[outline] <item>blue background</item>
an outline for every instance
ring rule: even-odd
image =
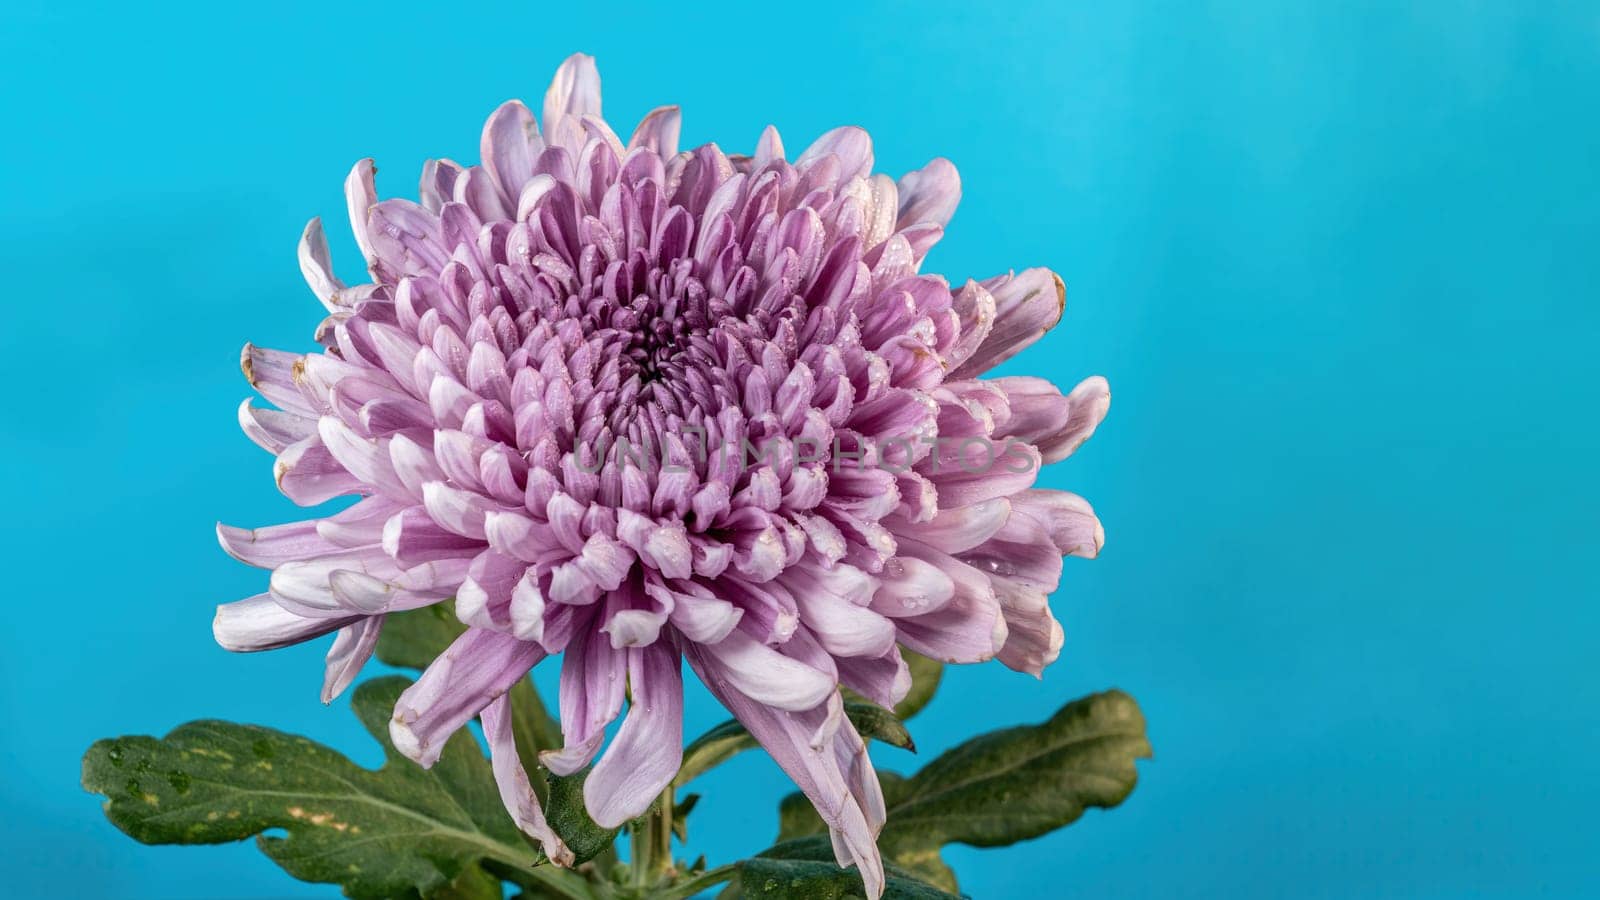
[[[866,125],[890,173],[945,154],[961,167],[966,199],[929,267],[959,277],[1048,264],[1070,285],[1065,323],[1014,365],[1069,384],[1093,372],[1110,377],[1117,403],[1097,438],[1045,479],[1091,498],[1110,536],[1100,561],[1072,561],[1055,606],[1069,634],[1063,658],[1040,683],[995,667],[960,670],[913,729],[926,756],[982,729],[1042,718],[1070,697],[1117,684],[1141,699],[1157,751],[1128,804],[1022,847],[948,854],[976,897],[1503,897],[1600,895],[1593,810],[1600,801],[1596,429],[1600,283],[1600,8],[1584,3],[1009,3],[972,8],[864,3],[602,9],[585,4],[206,4],[158,9],[25,1],[0,13],[3,323],[0,329],[6,636],[0,659],[0,848],[10,897],[331,897],[281,874],[250,847],[143,848],[116,832],[77,785],[79,755],[92,740],[216,715],[300,730],[374,763],[376,755],[344,708],[317,704],[322,645],[231,657],[210,641],[212,604],[260,591],[266,576],[230,561],[213,543],[212,523],[265,524],[297,515],[269,482],[270,461],[235,430],[240,344],[306,349],[320,310],[298,277],[293,245],[307,217],[323,214],[347,277],[361,268],[344,226],[340,180],[357,157],[376,156],[382,193],[411,195],[426,156],[474,160],[481,119],[506,97],[539,98],[555,65],[574,49],[598,55],[609,115],[622,131],[658,102],[684,105],[686,141],[747,150],[770,121],[798,148],[835,123]],[[748,754],[712,776],[691,825],[695,848],[718,862],[765,847],[785,780],[765,758]],[[721,718],[703,692],[692,701],[692,728]],[[915,761],[885,750],[880,763],[910,769]]]

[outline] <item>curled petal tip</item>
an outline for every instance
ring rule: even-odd
[[[431,767],[431,760],[426,759],[426,748],[407,722],[402,721],[397,711],[396,716],[390,722],[389,730],[391,742],[399,753],[427,768]]]

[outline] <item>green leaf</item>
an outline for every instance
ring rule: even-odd
[[[561,896],[585,898],[586,889],[577,875],[542,865],[542,856],[527,844],[502,807],[488,764],[468,732],[451,737],[434,768],[425,770],[400,755],[389,741],[388,724],[395,700],[410,682],[398,676],[363,683],[356,691],[352,707],[368,731],[383,747],[386,763],[376,771],[364,769],[323,745],[269,728],[208,720],[184,724],[162,739],[140,736],[102,740],[93,745],[84,758],[83,783],[88,790],[106,795],[105,813],[114,825],[141,842],[155,844],[213,844],[255,837],[261,850],[297,879],[340,884],[352,898],[433,897],[476,898],[487,884],[470,870],[485,863],[519,881],[548,885]],[[271,829],[282,829],[286,837],[265,836]]]
[[[777,845],[766,854],[786,852],[780,848],[805,846],[806,841],[815,836],[826,835],[827,829],[809,800],[799,791],[785,797],[780,806],[780,831]],[[939,855],[939,848],[926,851],[907,851],[895,856],[885,856],[908,876],[953,893],[959,890],[955,874]],[[878,774],[885,797],[886,806],[891,810],[908,789],[906,779],[891,771],[880,770]],[[821,846],[831,854],[831,843]]]
[[[892,807],[880,843],[895,858],[957,841],[980,847],[1002,846],[1041,835],[1074,822],[1089,807],[1113,808],[1129,795],[1137,782],[1136,759],[1151,757],[1144,719],[1132,697],[1114,690],[1073,701],[1041,725],[1015,727],[978,736],[939,756],[906,782]]]
[[[428,900],[503,900],[504,890],[501,880],[497,877],[488,873],[479,864],[472,864],[463,868],[455,880],[444,886],[427,894]]]
[[[695,793],[691,793],[676,799],[672,827],[673,833],[680,843],[688,843],[687,818],[692,811],[697,805],[702,795]]]
[[[889,819],[879,841],[886,858],[922,880],[953,892],[957,887],[954,874],[940,856],[942,845],[958,841],[979,846],[999,846],[1034,837],[1071,823],[1089,806],[1112,807],[1124,800],[1136,784],[1135,760],[1151,756],[1142,716],[1132,698],[1117,690],[1073,701],[1044,724],[1012,728],[976,737],[938,757],[911,779],[883,770],[878,771]],[[779,842],[827,833],[826,828],[805,795],[795,791],[779,804]]]
[[[704,733],[685,749],[679,772],[674,781],[675,787],[683,785],[742,751],[760,746],[738,720],[729,720]],[[874,704],[863,702],[846,702],[845,713],[863,737],[876,739],[900,748],[915,751],[914,744],[907,729],[894,714]]]
[[[530,678],[522,678],[508,692],[513,712],[513,732],[526,768],[531,772],[537,761],[537,754],[542,751],[560,748],[563,743],[560,726],[548,712]]]
[[[855,869],[842,869],[835,864],[830,841],[826,838],[816,837],[783,843],[739,864],[739,896],[744,900],[755,898],[783,898],[787,900],[840,900],[865,897],[865,890],[861,877]],[[957,896],[920,881],[910,873],[893,865],[886,865],[886,884],[883,900],[958,900]]]
[[[587,768],[570,776],[548,776],[549,798],[545,812],[548,821],[574,854],[575,865],[588,861],[613,845],[619,829],[601,827],[590,818],[583,797],[583,785],[591,769]]]
[[[728,720],[709,730],[689,744],[685,749],[679,772],[674,781],[674,786],[682,786],[712,768],[744,750],[755,747],[759,744],[737,720]]]
[[[901,651],[912,677],[912,685],[904,699],[895,707],[894,712],[897,718],[904,721],[919,713],[931,700],[942,678],[943,664],[937,661],[902,647]]]
[[[909,732],[901,720],[892,712],[874,704],[866,703],[846,703],[844,708],[847,716],[860,734],[864,737],[878,740],[895,747],[915,753],[915,744]]]
[[[388,615],[385,619],[374,653],[380,661],[393,666],[420,670],[425,668],[453,641],[465,631],[465,627],[456,617],[447,603],[440,603],[416,609]]]

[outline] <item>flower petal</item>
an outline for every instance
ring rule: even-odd
[[[669,158],[677,154],[681,123],[681,114],[678,106],[665,106],[654,109],[641,120],[628,142],[627,149],[631,150],[642,147],[652,150],[664,158]]]
[[[559,67],[544,97],[543,110],[544,137],[549,145],[564,147],[575,159],[581,151],[585,138],[581,123],[582,117],[588,115],[601,116],[601,96],[599,75],[593,57],[576,52]]]
[[[504,694],[546,655],[542,647],[499,632],[470,627],[424,670],[419,679],[398,697],[390,727],[391,739],[399,752],[427,768],[437,761],[447,739],[493,701]]]
[[[275,649],[293,645],[339,629],[356,621],[360,617],[330,618],[306,618],[288,611],[274,601],[267,592],[249,598],[219,605],[213,624],[214,637],[219,645],[232,652],[252,652]]]
[[[519,828],[539,842],[547,857],[558,866],[569,867],[575,863],[574,855],[546,820],[536,794],[516,748],[511,707],[507,696],[502,695],[485,706],[480,715],[490,754],[491,767],[503,804]]]
[[[921,169],[904,175],[898,182],[899,194],[898,228],[902,230],[919,223],[932,223],[942,228],[948,224],[959,202],[961,195],[960,178],[955,167],[948,159],[936,158]]]
[[[722,642],[704,647],[706,657],[714,661],[730,684],[742,694],[755,702],[777,709],[797,712],[814,709],[836,690],[836,682],[829,675],[763,644],[736,628]]]
[[[545,751],[540,757],[548,768],[560,775],[572,774],[588,764],[604,740],[606,727],[619,715],[625,694],[627,651],[615,649],[603,634],[590,630],[597,622],[591,615],[588,627],[577,630],[564,652],[559,698],[560,718],[565,746],[557,751]]]
[[[514,205],[523,185],[532,177],[534,162],[544,148],[544,141],[532,114],[522,102],[514,100],[501,105],[486,121],[480,144],[480,151],[483,167],[498,186],[507,205]]]
[[[736,670],[708,652],[711,648],[692,644],[686,648],[689,661],[703,682],[749,731],[810,800],[836,840],[835,844],[843,865],[856,864],[860,869],[868,896],[875,899],[883,894],[884,878],[882,863],[875,841],[883,823],[882,798],[875,788],[876,776],[858,734],[845,716],[839,715],[839,698],[836,692],[832,701],[801,712],[785,712],[743,693],[737,685],[741,678]]]
[[[1000,364],[1036,341],[1060,320],[1065,305],[1065,288],[1059,277],[1048,269],[1035,268],[986,281],[983,285],[995,302],[993,324],[980,345],[946,376],[948,380],[974,377]]]
[[[644,813],[676,775],[682,756],[683,697],[678,650],[665,640],[647,646],[628,649],[628,674],[632,697],[630,708],[615,739],[588,776],[584,789],[586,805],[597,825],[614,828]]]
[[[327,655],[321,701],[325,704],[330,703],[341,694],[354,680],[374,652],[385,616],[376,615],[360,619],[341,629]]]

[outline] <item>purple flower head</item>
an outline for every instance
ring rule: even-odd
[[[1040,464],[1065,458],[1094,431],[1110,403],[1105,380],[1091,377],[1066,395],[1038,377],[979,377],[1039,338],[1062,314],[1063,285],[1045,268],[951,286],[919,268],[958,205],[959,176],[943,158],[897,180],[874,172],[870,139],[859,127],[832,130],[791,161],[770,127],[749,156],[727,156],[713,143],[680,153],[678,108],[653,110],[624,143],[602,118],[594,60],[578,54],[563,63],[543,101],[542,128],[521,102],[505,103],[486,122],[478,167],[439,160],[424,166],[419,202],[376,197],[371,160],[358,162],[346,183],[350,219],[373,281],[349,287],[332,275],[320,222],[309,223],[299,249],[305,278],[329,312],[308,355],[245,347],[244,374],[275,409],[242,405],[243,430],[275,456],[278,487],[301,506],[357,494],[360,501],[331,516],[253,530],[218,526],[222,546],[245,563],[273,570],[268,592],[219,607],[214,633],[232,651],[273,649],[334,631],[323,699],[339,694],[371,654],[386,614],[449,601],[467,630],[398,701],[390,731],[401,752],[428,766],[454,731],[481,715],[506,807],[558,863],[572,858],[545,820],[512,745],[506,691],[546,656],[561,654],[560,714],[566,746],[542,757],[554,773],[574,773],[597,759],[583,791],[593,819],[610,827],[642,814],[678,771],[682,746],[682,659],[769,751],[829,823],[840,865],[857,864],[873,897],[882,892],[883,872],[875,842],[885,809],[863,741],[842,712],[839,684],[889,706],[910,686],[900,645],[952,664],[992,659],[1034,675],[1057,657],[1063,635],[1047,604],[1067,555],[1095,556],[1103,535],[1089,504],[1073,494],[1033,488]],[[599,752],[629,690],[632,698],[615,739]]]

